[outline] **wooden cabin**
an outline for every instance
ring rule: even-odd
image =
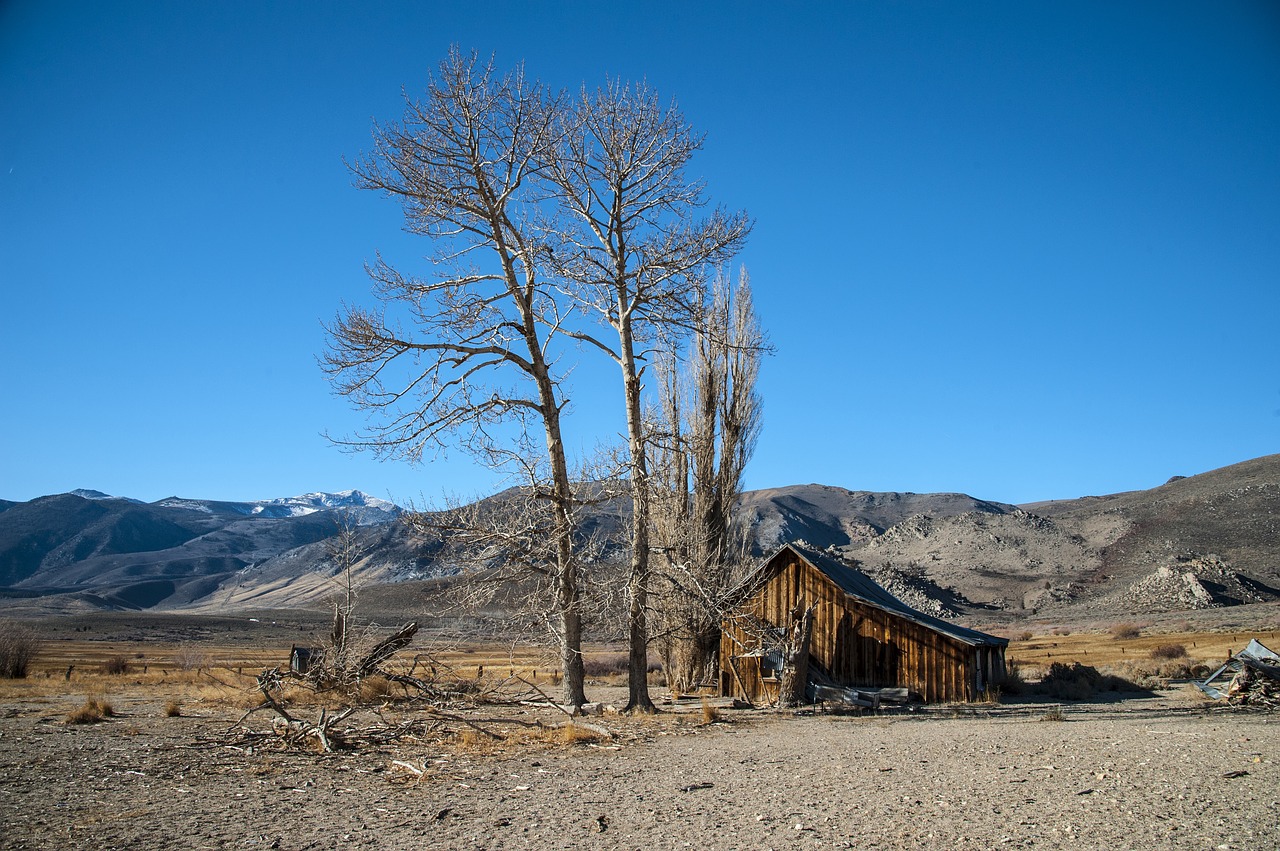
[[[291,671],[298,674],[307,674],[312,667],[322,661],[324,656],[324,648],[311,648],[294,645],[291,648],[289,666]]]
[[[810,680],[847,687],[905,688],[928,702],[971,700],[1004,677],[1007,641],[912,609],[864,574],[826,553],[795,544],[785,546],[739,585],[735,607],[722,625],[720,652],[720,693],[762,705],[777,701],[782,643],[798,602],[815,606],[809,649]]]

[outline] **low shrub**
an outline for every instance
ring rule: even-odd
[[[1007,663],[1005,675],[994,684],[1000,693],[1011,695],[1019,695],[1023,693],[1026,687],[1026,682],[1020,665],[1013,661]]]
[[[182,708],[180,703],[176,700],[171,700],[166,704],[164,712],[165,716],[170,718],[181,717],[182,715]]]
[[[1030,631],[1024,631],[1017,636],[1015,640],[1025,642],[1032,640],[1034,637],[1034,633]]]
[[[209,655],[200,649],[189,646],[179,648],[173,655],[172,660],[175,666],[182,670],[198,670],[211,667],[211,660]]]
[[[121,655],[117,655],[109,658],[103,661],[100,666],[100,670],[103,674],[112,675],[122,675],[128,673],[131,667],[127,658]]]
[[[1117,640],[1128,640],[1135,639],[1141,636],[1141,630],[1137,625],[1130,623],[1121,623],[1113,626],[1110,632],[1111,636]]]
[[[1180,644],[1163,644],[1155,647],[1150,650],[1149,655],[1151,659],[1160,660],[1167,660],[1182,659],[1187,657],[1187,651],[1184,645]]]
[[[584,674],[589,677],[603,677],[626,673],[629,667],[629,658],[627,654],[620,653],[600,657],[584,659]]]
[[[39,647],[38,634],[30,626],[11,620],[1,620],[0,625],[0,679],[21,679],[28,675],[30,665]]]
[[[1151,689],[1164,687],[1169,679],[1188,679],[1203,678],[1211,672],[1208,666],[1184,656],[1172,659],[1126,660],[1113,667],[1119,675],[1143,688]]]
[[[1040,693],[1062,700],[1088,700],[1100,692],[1124,692],[1141,691],[1142,687],[1118,675],[1099,672],[1096,668],[1078,663],[1067,664],[1061,663],[1052,663],[1036,689]]]

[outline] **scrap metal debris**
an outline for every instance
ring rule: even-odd
[[[1280,708],[1280,656],[1253,638],[1244,649],[1233,655],[1209,677],[1194,684],[1208,696],[1216,700],[1226,700],[1230,705],[1272,708]]]

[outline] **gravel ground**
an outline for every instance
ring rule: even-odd
[[[1280,726],[1273,715],[1190,708],[1167,695],[1155,700],[1067,708],[1064,721],[1043,721],[1044,706],[1000,707],[987,711],[868,717],[725,712],[726,721],[602,719],[620,737],[611,743],[542,745],[512,753],[484,753],[479,747],[442,749],[426,741],[339,755],[234,749],[221,740],[235,714],[204,718],[165,718],[156,704],[125,705],[120,718],[90,726],[65,725],[63,707],[15,704],[0,705],[0,848],[228,848],[667,849],[865,848],[1280,849]],[[391,764],[397,759],[428,768],[416,782]]]

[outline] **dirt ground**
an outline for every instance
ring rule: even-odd
[[[428,736],[336,755],[282,750],[229,732],[242,708],[188,703],[180,717],[167,717],[164,701],[149,693],[112,699],[117,716],[97,724],[69,725],[65,717],[84,696],[10,693],[0,705],[0,848],[87,848],[672,849],[863,848],[1280,849],[1280,727],[1275,716],[1207,706],[1177,690],[1149,698],[1106,704],[1066,704],[1060,721],[1046,704],[1025,703],[938,709],[892,716],[802,715],[730,710],[708,724],[700,712],[636,719],[607,715],[589,720],[612,731],[615,737],[566,743],[549,736],[512,747],[477,735],[442,741]],[[556,720],[553,709],[509,708],[524,723]],[[255,730],[270,730],[270,718],[258,713],[245,722]]]

